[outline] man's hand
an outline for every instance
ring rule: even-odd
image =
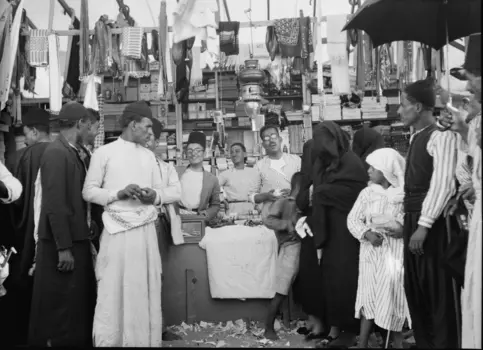
[[[445,217],[454,215],[454,214],[458,207],[459,203],[457,198],[451,198],[444,209],[443,213]]]
[[[452,131],[459,133],[463,132],[468,130],[468,125],[466,122],[466,118],[469,113],[463,110],[458,110],[448,103],[446,106],[447,112],[442,113],[438,120],[442,126]]]
[[[63,249],[65,250],[60,250],[58,253],[58,258],[59,260],[57,268],[60,272],[69,272],[73,270],[74,268],[74,258],[70,249]]]
[[[141,189],[142,194],[141,195],[139,198],[142,203],[150,205],[150,204],[154,204],[157,194],[153,189],[149,188],[145,188]]]
[[[383,235],[377,232],[373,231],[368,231],[365,233],[365,237],[374,247],[378,247],[382,245],[383,239]]]
[[[427,236],[428,230],[429,229],[423,226],[418,226],[418,227],[411,237],[410,240],[409,245],[409,249],[413,254],[422,255],[424,254],[424,250],[423,248],[425,240]]]
[[[7,199],[9,195],[8,193],[8,189],[7,188],[3,182],[4,181],[0,181],[0,198],[5,199]]]
[[[396,239],[400,239],[403,238],[403,231],[401,230],[393,230],[387,229],[387,235],[391,237]]]
[[[281,197],[288,197],[290,195],[291,191],[290,189],[283,189],[279,192],[281,193]]]
[[[130,184],[124,189],[118,192],[118,199],[120,200],[135,199],[140,199],[142,195],[142,191],[140,187],[139,186],[134,184]]]
[[[273,190],[266,193],[261,193],[256,195],[255,198],[254,197],[256,203],[272,202],[277,200],[277,197],[273,194]]]
[[[460,197],[464,200],[468,200],[470,203],[474,203],[474,202],[476,198],[475,191],[472,183],[468,183],[462,186],[461,186],[459,190],[457,195],[457,199],[461,198]]]

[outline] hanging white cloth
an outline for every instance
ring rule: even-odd
[[[314,59],[317,63],[317,88],[319,92],[324,92],[323,65],[323,53],[324,55],[322,40],[323,35],[322,32],[322,25],[319,19],[322,18],[322,1],[317,2],[316,15],[317,20],[315,25],[314,36],[315,47],[314,54]]]
[[[59,113],[62,107],[62,81],[58,51],[59,43],[57,34],[50,34],[48,38],[49,46],[49,80],[50,102],[50,109],[51,113],[55,114]]]
[[[327,16],[327,50],[331,64],[332,84],[332,93],[335,95],[351,94],[349,75],[349,64],[347,48],[347,33],[342,30],[347,20],[347,15],[343,14],[344,15],[335,15]]]
[[[192,47],[192,65],[190,81],[190,86],[192,87],[197,86],[202,84],[202,73],[201,60],[200,58],[201,54],[200,47]]]
[[[214,13],[218,11],[218,3],[214,0],[180,0],[176,9],[173,14],[174,21],[173,24],[173,43],[178,43],[192,37],[198,37],[202,40],[206,40],[207,36],[207,28],[217,29],[218,27],[216,23]]]
[[[87,84],[86,87],[85,93],[84,102],[83,104],[85,108],[91,108],[98,112],[99,108],[96,89],[96,83],[101,85],[101,79],[100,77],[93,74],[84,78],[83,83]]]
[[[0,63],[0,80],[2,83],[0,86],[0,111],[5,108],[10,89],[13,69],[17,52],[20,31],[21,21],[24,5],[24,0],[20,0],[9,33],[5,33],[6,37],[4,48],[9,48],[3,50],[3,52]],[[8,30],[6,26],[4,30]]]

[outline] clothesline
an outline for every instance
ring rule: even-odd
[[[260,21],[244,22],[240,22],[240,28],[250,28],[250,26],[255,27],[261,27],[273,25],[275,21],[273,20],[266,21]],[[59,36],[73,36],[80,35],[80,30],[54,30],[53,32]],[[159,27],[143,27],[145,33],[151,33],[152,30],[159,30]],[[122,28],[115,28],[110,31],[114,34],[122,34]],[[319,22],[326,22],[327,18],[326,16],[321,16]],[[30,35],[30,32],[24,30],[20,35],[26,36]],[[318,19],[314,17],[310,17],[311,23]],[[172,32],[172,28],[170,25],[168,28],[168,32]],[[89,34],[93,35],[95,30],[90,30]]]

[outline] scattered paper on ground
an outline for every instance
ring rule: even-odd
[[[304,336],[297,333],[297,330],[301,327],[306,327],[306,322],[302,320],[292,321],[288,328],[284,325],[282,321],[277,319],[274,325],[280,340],[273,341],[269,340],[264,337],[264,327],[263,323],[239,319],[240,320],[216,323],[202,321],[189,325],[184,322],[179,325],[169,326],[168,329],[172,332],[182,337],[182,340],[168,341],[163,341],[163,347],[181,347],[238,348],[313,348],[316,341],[305,341]],[[404,334],[406,339],[405,348],[409,347],[409,344],[414,344],[413,332]],[[382,339],[378,340],[382,343]]]

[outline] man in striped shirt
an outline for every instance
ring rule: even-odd
[[[398,112],[406,126],[413,126],[415,131],[410,140],[405,177],[404,259],[405,277],[405,289],[417,347],[422,348],[452,348],[458,346],[455,305],[451,277],[441,263],[448,241],[443,213],[443,209],[456,191],[455,182],[456,154],[456,135],[452,131],[442,132],[437,129],[433,113],[436,97],[432,81],[424,80],[408,85],[403,94]]]

